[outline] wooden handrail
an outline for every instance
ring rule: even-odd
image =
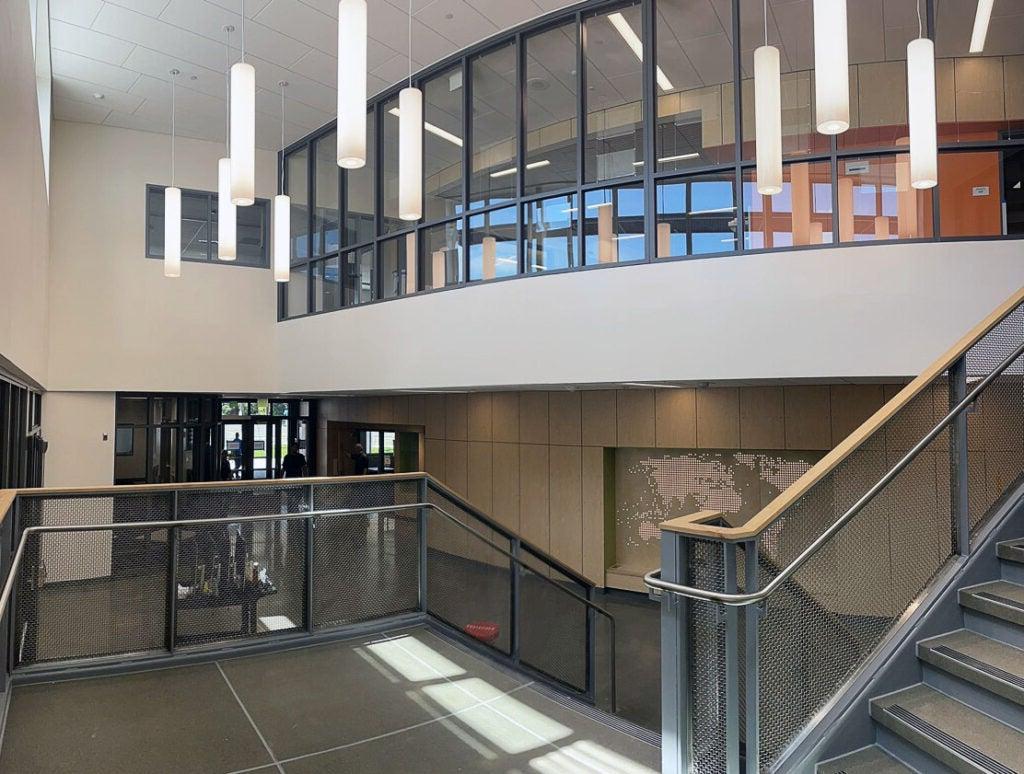
[[[983,337],[1024,301],[1024,287],[1021,287],[975,326],[875,413],[792,484],[744,524],[736,527],[724,527],[706,523],[726,516],[715,512],[705,511],[664,522],[660,525],[661,529],[689,536],[734,542],[753,539],[758,536],[822,479],[873,436],[885,423],[923,391]]]

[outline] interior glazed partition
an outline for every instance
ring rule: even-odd
[[[282,481],[278,482],[196,485],[152,485],[88,490],[11,490],[0,492],[5,585],[0,604],[8,634],[5,679],[33,681],[179,663],[220,654],[286,647],[427,620],[467,644],[614,712],[614,619],[589,599],[593,588],[585,579],[507,531],[424,473]]]
[[[731,524],[723,513],[704,511],[662,524],[662,569],[646,577],[647,586],[662,594],[663,772],[786,772],[795,762],[787,759],[870,658],[911,611],[926,602],[930,582],[948,562],[970,555],[974,536],[994,507],[1024,474],[1024,288],[1020,289],[788,489],[744,525]]]

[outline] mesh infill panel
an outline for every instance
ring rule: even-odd
[[[713,603],[690,599],[687,632],[689,656],[689,673],[692,685],[689,710],[692,724],[692,737],[693,773],[698,774],[720,774],[724,767],[726,744],[726,670],[725,619],[722,607]],[[720,592],[725,592],[724,553],[722,543],[692,539],[689,546],[688,567],[689,585]]]
[[[587,606],[567,591],[585,598],[588,591],[584,585],[544,563],[524,549],[520,551],[520,637],[520,658],[523,663],[556,679],[575,690],[585,693],[588,644],[587,633]]]
[[[430,613],[488,646],[509,655],[511,646],[511,574],[510,560],[479,537],[453,523],[442,514],[430,510],[428,514],[427,541],[427,606]],[[495,531],[487,528],[478,519],[441,493],[431,488],[428,492],[428,500],[505,550],[510,551],[510,541]]]
[[[314,541],[314,626],[321,628],[385,617],[415,610],[418,606],[418,516],[416,510],[387,510],[387,506],[402,503],[410,504],[416,502],[417,482],[368,481],[364,483],[318,486],[314,501],[317,510],[375,508],[380,506],[381,511],[357,515],[342,514],[321,516],[316,518]]]

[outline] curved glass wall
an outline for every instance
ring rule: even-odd
[[[339,171],[333,159],[333,123],[288,148],[281,162],[283,188],[292,198],[292,280],[280,293],[281,317],[296,317],[470,284],[552,272],[594,270],[625,264],[865,242],[1015,237],[1024,231],[1024,10],[997,3],[983,55],[968,53],[975,4],[920,0],[925,31],[936,42],[939,155],[939,187],[919,192],[909,185],[905,49],[918,32],[916,0],[889,0],[873,10],[849,7],[851,129],[834,139],[815,132],[812,1],[768,0],[766,20],[761,0],[646,0],[619,2],[596,1],[529,22],[433,66],[414,78],[424,93],[424,219],[412,224],[397,218],[397,86],[370,101],[367,164],[362,170]],[[756,192],[752,51],[767,40],[781,50],[784,163],[784,190],[772,198]]]

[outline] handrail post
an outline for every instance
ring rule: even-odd
[[[586,678],[586,694],[596,707],[598,703],[598,689],[596,677],[597,649],[597,633],[596,628],[597,616],[593,608],[587,607],[585,611],[586,619]],[[591,596],[588,590],[588,599]]]
[[[420,611],[424,614],[428,614],[428,598],[427,594],[428,576],[428,508],[419,508],[417,521],[418,531],[418,601]],[[428,496],[428,482],[425,476],[418,481],[418,501],[426,504]]]
[[[305,596],[306,629],[311,635],[315,629],[314,607],[315,603],[314,581],[315,559],[315,517],[309,516],[304,519],[305,547],[305,577],[306,581]],[[307,491],[308,511],[312,512],[316,510],[314,499],[314,485],[309,483]]]
[[[968,478],[968,420],[967,411],[963,411],[951,421],[949,437],[950,465],[951,525],[954,550],[961,556],[968,556],[970,551],[969,491]],[[957,359],[948,369],[949,387],[949,405],[951,409],[963,401],[967,394],[967,362],[965,355]]]
[[[666,593],[661,595],[661,694],[662,716],[662,761],[661,770],[663,774],[689,774],[692,758],[692,735],[688,635],[687,619],[691,602],[685,597]],[[688,583],[688,566],[689,540],[678,533],[661,530],[661,557],[662,575],[668,581],[681,584]]]
[[[521,639],[520,635],[521,613],[521,578],[520,565],[522,553],[520,540],[516,538],[511,541],[510,546],[513,557],[509,563],[510,579],[510,655],[517,666],[520,662],[520,647]]]
[[[744,606],[745,636],[744,640],[745,648],[744,658],[745,666],[745,706],[746,710],[744,735],[746,763],[745,768],[746,774],[758,774],[760,753],[759,746],[760,731],[759,724],[759,620],[761,613],[760,605]],[[744,578],[744,592],[749,593],[756,591],[759,585],[759,570],[758,543],[757,539],[744,542],[745,569]]]
[[[725,634],[726,728],[726,774],[740,774],[740,728],[739,711],[740,707],[739,644],[739,609],[735,606],[727,606],[725,610]],[[737,570],[737,549],[735,543],[729,542],[723,544],[726,593],[738,593]]]
[[[177,566],[179,559],[179,531],[175,526],[168,529],[168,582],[166,642],[168,652],[174,654],[176,643],[177,585]],[[177,520],[179,515],[178,492],[174,491],[172,495],[172,519]]]

